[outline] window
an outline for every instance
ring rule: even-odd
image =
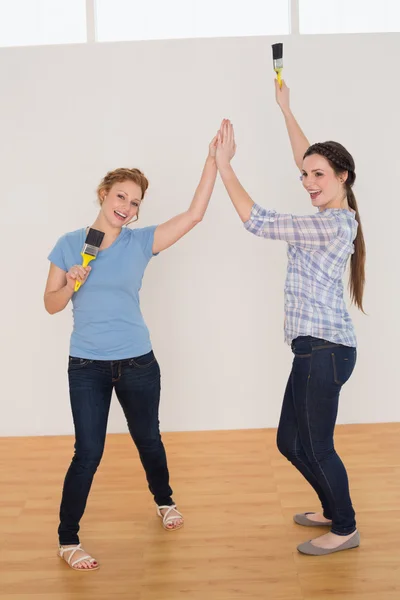
[[[86,0],[0,0],[0,46],[23,46],[57,44],[82,43],[87,42],[86,21]]]
[[[400,32],[400,0],[0,0],[0,47],[84,43],[88,41],[106,42],[121,41],[254,36],[279,36],[291,34],[291,21],[295,31],[305,34]]]
[[[290,25],[289,0],[123,0],[96,0],[96,38],[98,42],[115,41],[212,37],[278,35],[290,33]]]
[[[400,32],[400,0],[299,0],[300,34],[362,33],[377,32]]]

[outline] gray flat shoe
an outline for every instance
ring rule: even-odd
[[[352,537],[342,544],[337,547],[333,549],[327,549],[319,548],[315,546],[310,541],[299,545],[297,549],[300,553],[308,555],[317,556],[326,555],[341,551],[355,548],[360,545],[360,535],[357,530]]]
[[[300,525],[308,527],[322,527],[326,526],[329,527],[332,525],[332,521],[321,523],[323,522],[312,521],[314,520],[309,519],[307,515],[314,514],[316,513],[313,513],[308,512],[306,513],[296,514],[293,518],[294,522]]]

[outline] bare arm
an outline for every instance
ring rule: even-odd
[[[244,223],[250,219],[252,209],[254,202],[241,184],[234,171],[230,163],[222,163],[219,171],[220,175],[229,196],[239,216]]]
[[[276,79],[275,81],[276,99],[284,117],[290,141],[295,162],[300,171],[302,170],[303,157],[310,144],[296,120],[290,108],[290,91],[285,82],[282,82],[282,87],[281,89]]]
[[[76,280],[84,283],[90,271],[90,267],[84,268],[78,265],[72,267],[68,273],[52,263],[51,262],[44,295],[44,300],[45,308],[49,314],[54,314],[63,310],[67,305],[73,296]]]
[[[153,255],[166,249],[174,244],[198,224],[202,221],[208,206],[215,183],[217,171],[215,156],[217,137],[216,135],[210,145],[209,153],[202,174],[200,181],[188,210],[174,217],[156,228],[154,235],[153,250]]]

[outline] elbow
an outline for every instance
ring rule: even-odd
[[[195,213],[191,212],[190,214],[189,212],[190,219],[190,223],[192,227],[193,227],[199,224],[203,219],[204,215],[202,214]]]
[[[193,225],[195,226],[202,222],[203,218],[203,216],[198,216],[193,218]]]
[[[238,211],[239,216],[243,224],[249,223],[251,219],[252,212],[252,208],[251,206],[250,211],[247,207],[245,210]]]
[[[47,298],[45,296],[44,301],[44,306],[47,313],[51,315],[56,314],[57,310],[53,309],[55,308],[51,306],[51,303],[49,303]]]

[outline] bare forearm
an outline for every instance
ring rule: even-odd
[[[221,178],[233,204],[239,216],[243,222],[249,221],[254,202],[239,181],[230,163],[220,165],[219,170]]]
[[[215,184],[217,172],[216,162],[214,158],[208,157],[205,164],[199,184],[196,190],[188,211],[192,218],[196,222],[200,222],[204,216],[208,206]]]
[[[297,122],[292,112],[290,110],[283,112],[290,141],[295,162],[300,171],[302,169],[303,157],[306,151],[310,145],[308,140],[304,134],[301,128]]]
[[[45,307],[48,313],[54,314],[63,310],[67,305],[71,299],[74,292],[67,285],[57,291],[49,292],[45,293],[44,297],[44,301]]]
[[[155,231],[153,246],[153,253],[156,254],[170,247],[185,235],[199,223],[201,222],[207,209],[215,183],[217,171],[215,159],[208,157],[204,167],[200,182],[197,188],[189,208],[184,212],[174,217],[168,221],[158,226]]]

